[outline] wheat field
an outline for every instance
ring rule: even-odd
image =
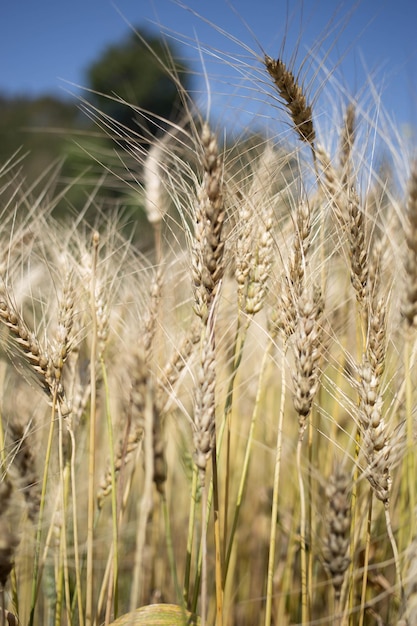
[[[17,181],[13,159],[1,167],[0,367],[1,385],[0,583],[2,624],[98,626],[102,624],[194,624],[223,626],[417,624],[416,464],[417,166],[393,127],[375,125],[358,100],[344,96],[332,111],[330,128],[321,128],[313,97],[292,61],[255,52],[246,73],[270,108],[269,132],[241,135],[226,142],[224,130],[199,111],[177,81],[185,112],[180,121],[164,123],[148,151],[142,150],[141,118],[149,125],[148,113],[136,109],[137,135],[90,107],[90,113],[124,149],[127,181],[147,215],[155,241],[147,254],[137,250],[116,215],[97,209],[98,220],[93,228],[82,218],[88,207],[62,221],[54,219],[54,179],[36,196]],[[382,168],[373,147],[376,136],[390,162]]]

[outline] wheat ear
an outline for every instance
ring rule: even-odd
[[[27,326],[23,318],[13,305],[3,289],[0,293],[0,320],[4,325],[8,327],[17,349],[21,353],[33,372],[34,372],[42,387],[49,397],[51,402],[56,397],[60,403],[62,415],[66,415],[70,412],[69,407],[61,381],[62,364],[63,362],[62,356],[55,362],[58,367],[56,367],[50,355],[42,346],[36,336]]]
[[[306,201],[300,201],[296,207],[296,213],[294,221],[295,230],[293,238],[292,246],[290,250],[287,270],[285,274],[280,296],[280,303],[278,307],[279,314],[276,317],[275,323],[284,333],[287,339],[294,333],[297,322],[297,307],[303,291],[305,279],[306,260],[311,241],[311,213],[309,205]]]
[[[260,157],[253,173],[252,182],[247,194],[236,193],[238,203],[237,220],[239,231],[236,240],[236,261],[235,274],[238,286],[238,298],[239,308],[252,317],[262,309],[273,262],[273,237],[272,233],[273,221],[273,207],[270,197],[272,185],[274,180],[273,169],[276,165],[276,156],[272,146],[268,143]]]
[[[202,151],[202,162],[204,169],[203,181],[197,192],[197,202],[195,212],[195,236],[193,248],[193,264],[192,269],[194,286],[195,312],[206,325],[211,306],[224,273],[224,262],[223,258],[224,244],[222,233],[225,216],[225,212],[223,188],[223,174],[222,161],[218,151],[217,139],[210,130],[208,125],[204,124],[201,135]]]
[[[205,329],[203,343],[208,345],[202,348],[201,365],[203,369],[212,368],[214,364],[214,328],[209,326],[209,314],[211,325],[214,323],[214,311],[212,310],[219,284],[224,272],[224,263],[223,259],[224,245],[222,237],[222,231],[225,215],[222,187],[222,165],[218,152],[217,141],[207,125],[203,126],[202,136],[204,176],[202,185],[198,191],[198,202],[196,208],[195,238],[193,249],[193,274],[195,303],[194,308],[196,313],[201,319]],[[213,447],[214,429],[214,412],[210,412],[210,419],[198,409],[195,422],[195,433],[194,437],[197,467],[204,474]],[[201,388],[200,406],[206,405],[205,391]]]
[[[351,163],[352,151],[355,139],[356,110],[352,102],[347,106],[344,118],[344,122],[340,138],[339,157],[342,184],[347,187],[349,187],[352,175],[352,168]]]
[[[386,314],[384,301],[380,299],[371,307],[367,350],[364,355],[362,363],[359,369],[360,378],[359,393],[360,397],[359,410],[359,422],[363,439],[365,455],[368,467],[366,474],[377,498],[385,504],[388,503],[391,481],[388,461],[390,448],[384,420],[382,414],[383,401],[381,389],[381,377],[383,372],[386,350]]]
[[[340,599],[341,589],[346,571],[350,561],[348,554],[350,542],[351,506],[350,502],[351,482],[351,475],[344,471],[337,465],[329,480],[326,490],[326,495],[328,503],[328,509],[326,519],[326,535],[324,540],[323,555],[325,567],[331,578],[337,603]]]
[[[416,235],[417,231],[417,163],[415,163],[410,176],[407,205],[407,209],[408,227],[406,232],[407,252],[405,266],[407,277],[405,288],[405,292],[406,296],[402,306],[402,311],[408,326],[413,327],[417,327],[417,239]]]
[[[288,69],[283,61],[279,58],[275,60],[266,55],[264,61],[267,70],[273,80],[279,94],[286,106],[290,114],[296,130],[301,140],[309,144],[314,148],[315,132],[312,117],[312,107],[307,103],[307,99],[302,88],[293,73]]]

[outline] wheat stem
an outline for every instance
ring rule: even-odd
[[[175,559],[173,539],[170,518],[167,499],[165,493],[161,493],[160,496],[164,519],[166,539],[166,543],[169,563],[170,570],[173,581],[177,601],[183,608],[185,611],[186,607],[179,583],[177,569]]]
[[[108,592],[105,625],[109,624],[110,620],[110,610],[113,602],[113,610],[114,618],[117,618],[118,610],[118,563],[119,559],[118,552],[118,515],[117,504],[116,477],[114,459],[114,443],[113,428],[111,416],[110,395],[108,380],[107,371],[103,357],[101,355],[100,362],[105,392],[107,429],[110,453],[110,465],[112,489],[111,494],[112,518],[112,561],[111,582],[108,588]]]
[[[67,426],[71,442],[71,454],[70,458],[71,480],[72,506],[73,538],[74,551],[75,579],[76,591],[74,595],[77,602],[79,626],[84,626],[84,614],[82,606],[83,601],[81,581],[81,565],[79,556],[78,519],[77,489],[76,480],[76,470],[75,466],[76,456],[76,446],[75,439],[70,416]]]
[[[148,385],[146,391],[145,412],[144,410],[145,428],[144,446],[145,454],[145,483],[143,489],[142,497],[138,502],[137,508],[139,521],[136,533],[135,559],[131,590],[130,591],[130,610],[133,611],[138,605],[142,597],[143,591],[143,578],[144,574],[143,567],[144,552],[146,544],[146,534],[148,523],[153,507],[153,478],[154,472],[153,441],[153,394],[149,384]]]
[[[60,532],[59,561],[57,591],[57,600],[55,612],[56,616],[56,625],[58,626],[61,622],[61,616],[63,593],[65,591],[66,616],[69,623],[72,623],[70,594],[69,587],[68,562],[67,533],[67,525],[65,512],[67,511],[68,499],[69,479],[70,477],[68,464],[64,460],[63,431],[63,421],[62,416],[59,411],[58,439],[59,437],[58,447],[60,482],[60,503],[61,507],[60,516]]]
[[[208,601],[207,558],[207,536],[208,514],[208,493],[207,495],[208,487],[204,482],[201,486],[202,488],[202,507],[201,522],[202,526],[201,543],[201,557],[202,561],[201,574],[201,626],[206,626]]]
[[[241,319],[239,314],[236,330],[234,344],[234,354],[233,367],[230,378],[227,391],[224,412],[224,419],[226,423],[225,479],[224,513],[223,535],[225,542],[228,540],[228,522],[229,496],[231,472],[230,470],[231,466],[230,456],[231,452],[231,424],[234,390],[234,386],[236,378],[242,358],[243,354],[246,337],[250,322],[248,319],[241,333]],[[226,574],[224,572],[224,582]]]
[[[301,568],[301,608],[302,624],[305,625],[308,623],[310,610],[308,594],[307,559],[306,526],[306,502],[301,459],[302,445],[303,441],[300,437],[297,443],[296,457],[297,473],[299,487],[300,507],[300,546]]]
[[[264,354],[260,368],[257,391],[254,408],[252,414],[249,431],[246,443],[245,453],[238,490],[231,527],[230,536],[228,542],[224,565],[224,586],[226,583],[227,575],[236,533],[238,526],[238,521],[243,499],[244,492],[247,485],[247,479],[252,449],[255,429],[260,409],[261,396],[264,391],[263,385],[266,367],[274,342],[270,341]]]
[[[406,604],[406,600],[401,567],[401,562],[397,542],[394,535],[388,501],[384,506],[385,512],[385,516],[387,532],[390,541],[393,554],[394,561],[397,580],[399,586],[400,596],[400,613],[402,614],[405,610]]]
[[[55,428],[56,397],[52,400],[51,417],[47,444],[45,454],[44,469],[43,473],[41,494],[39,514],[36,535],[33,567],[32,582],[31,602],[29,626],[34,626],[35,610],[40,582],[41,575],[40,558],[42,535],[44,520],[44,513],[46,501],[46,494],[49,470],[49,465],[51,457],[52,451],[53,436]]]
[[[187,538],[186,556],[184,578],[183,593],[183,597],[187,607],[193,612],[195,612],[195,608],[191,605],[189,600],[190,582],[191,568],[192,550],[195,524],[197,500],[198,478],[198,468],[194,463],[193,468],[191,490],[190,505]]]
[[[282,350],[281,371],[281,395],[277,429],[277,437],[275,451],[274,474],[272,503],[271,520],[269,547],[269,554],[267,574],[266,606],[265,613],[265,626],[271,626],[272,622],[273,581],[275,569],[275,560],[276,538],[277,526],[276,522],[278,513],[279,496],[283,435],[283,425],[285,410],[285,395],[286,389],[285,370],[286,372],[285,363],[287,345],[286,342]]]
[[[96,231],[93,236],[93,248],[90,289],[92,324],[92,331],[90,359],[90,409],[89,432],[88,471],[88,493],[87,516],[87,548],[86,579],[85,583],[86,589],[86,599],[85,622],[86,626],[91,626],[93,621],[93,602],[94,580],[94,527],[95,493],[95,475],[97,400],[96,375],[96,364],[98,341],[98,325],[96,307],[96,275],[98,256],[99,235]]]
[[[359,616],[358,626],[363,626],[366,607],[366,598],[368,582],[368,576],[369,560],[371,540],[372,515],[373,499],[373,492],[371,489],[368,494],[368,511],[366,529],[366,533],[364,557],[364,562],[362,576],[361,598]]]

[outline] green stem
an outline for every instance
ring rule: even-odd
[[[32,578],[31,603],[29,622],[29,626],[33,626],[35,614],[35,610],[40,582],[40,562],[40,557],[45,504],[46,502],[46,491],[48,479],[49,468],[49,464],[51,456],[53,437],[55,426],[56,400],[56,391],[55,389],[51,411],[51,418],[45,457],[39,513],[37,529],[35,543],[34,562]]]
[[[59,412],[59,443],[58,447],[59,453],[60,486],[61,496],[61,510],[62,514],[61,525],[58,574],[57,593],[57,600],[55,614],[55,620],[56,626],[60,625],[62,620],[61,615],[62,609],[63,591],[65,591],[65,603],[68,623],[72,624],[71,603],[69,587],[68,562],[67,543],[66,515],[68,502],[69,481],[70,475],[68,463],[64,463],[63,436],[63,421],[62,416]]]
[[[250,321],[249,319],[243,330],[242,336],[240,337],[241,324],[239,315],[235,336],[234,347],[235,345],[235,355],[232,373],[229,382],[226,398],[224,412],[224,418],[226,425],[226,442],[225,479],[225,494],[224,517],[223,533],[224,541],[227,542],[228,532],[228,514],[229,504],[230,482],[230,473],[231,435],[231,416],[233,403],[234,385],[238,370],[242,359],[244,347]]]
[[[193,614],[197,612],[198,595],[198,591],[200,587],[202,562],[202,558],[201,545],[200,547],[197,562],[197,568],[194,586],[194,592],[190,610]],[[226,428],[226,422],[224,419],[221,424],[216,438],[217,444],[217,462],[218,460]],[[213,482],[211,478],[208,490],[207,501],[207,518],[206,522],[208,525],[208,521],[211,509],[213,497]]]
[[[366,541],[365,546],[364,561],[362,581],[361,600],[359,618],[358,626],[363,626],[365,613],[366,603],[367,583],[369,563],[370,548],[371,536],[372,514],[373,502],[373,493],[371,489],[369,493],[368,512],[367,522]]]
[[[173,546],[171,527],[167,501],[165,491],[160,494],[161,498],[161,503],[163,511],[166,539],[167,551],[169,564],[172,578],[174,585],[177,602],[185,609],[184,599],[181,593],[178,578]]]
[[[308,590],[307,575],[307,558],[306,535],[306,508],[304,484],[303,480],[301,464],[301,453],[303,440],[300,435],[297,446],[297,470],[299,486],[300,504],[300,538],[301,560],[301,601],[302,623],[304,625],[308,624],[309,616]]]
[[[217,466],[216,438],[215,436],[212,451],[212,470],[213,498],[214,528],[215,556],[215,573],[216,595],[216,626],[222,626],[223,620],[223,576],[222,572],[223,568],[220,532],[220,522],[218,478]]]
[[[97,232],[93,234],[93,252],[92,271],[90,291],[92,324],[92,333],[90,359],[90,417],[88,463],[88,492],[87,515],[87,551],[86,574],[86,626],[91,626],[93,619],[93,596],[94,578],[93,557],[94,529],[95,489],[95,465],[96,443],[96,404],[97,400],[96,393],[96,366],[97,344],[97,322],[95,293],[96,289],[96,274],[98,251],[99,236]]]
[[[266,605],[265,620],[265,626],[271,626],[272,620],[273,581],[275,566],[275,554],[277,526],[279,491],[279,487],[281,468],[283,429],[284,412],[285,408],[285,393],[286,389],[285,378],[285,371],[286,343],[282,351],[281,378],[281,397],[278,421],[278,428],[275,455],[274,477],[272,503],[271,524],[269,546],[269,554],[267,576]]]
[[[68,430],[71,441],[71,456],[70,460],[71,476],[71,485],[73,517],[73,534],[74,556],[75,569],[76,589],[73,600],[73,606],[75,601],[77,601],[78,611],[78,618],[79,626],[84,626],[84,615],[82,605],[81,578],[81,568],[78,546],[79,546],[78,531],[78,505],[75,466],[75,439],[73,431],[70,426]]]
[[[105,393],[107,430],[109,441],[110,457],[111,489],[112,519],[113,551],[112,587],[109,587],[108,594],[108,608],[111,604],[111,598],[113,597],[114,604],[113,609],[115,620],[118,614],[118,515],[116,483],[116,477],[114,461],[114,445],[113,428],[111,416],[110,395],[108,384],[107,372],[102,355],[100,360]],[[110,618],[108,609],[106,612],[106,624]]]
[[[192,550],[194,533],[195,523],[198,482],[198,470],[196,465],[194,463],[193,468],[189,518],[187,540],[187,548],[184,579],[183,596],[187,608],[190,608],[189,601],[191,566]]]
[[[406,606],[406,601],[404,588],[401,570],[401,566],[399,553],[397,543],[393,532],[389,508],[389,504],[387,501],[384,505],[385,509],[385,515],[387,531],[388,536],[391,544],[395,566],[397,579],[399,587],[400,593],[400,614],[404,613]]]
[[[202,512],[201,519],[202,523],[201,544],[202,565],[201,572],[201,626],[206,626],[207,612],[207,541],[208,511],[207,485],[205,480],[206,476],[205,472],[201,475],[202,501]]]
[[[413,408],[412,401],[414,382],[411,377],[410,341],[407,337],[405,344],[404,368],[405,370],[405,400],[406,416],[407,436],[406,471],[408,489],[400,489],[404,495],[402,499],[403,501],[402,511],[406,514],[403,519],[410,519],[410,524],[408,531],[408,536],[405,540],[405,547],[413,539],[415,526],[414,522],[415,500],[415,466],[414,437],[413,432],[414,428],[412,412]],[[412,514],[408,515],[411,510]],[[408,494],[408,502],[406,500]]]
[[[230,535],[228,542],[224,566],[224,586],[226,581],[233,545],[234,538],[236,531],[246,483],[249,467],[255,428],[259,411],[261,396],[264,390],[263,385],[263,380],[267,362],[273,344],[272,340],[268,345],[267,349],[264,354],[260,372],[256,398],[251,420],[250,427],[246,444],[245,454],[234,512]]]

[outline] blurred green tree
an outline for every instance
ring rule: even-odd
[[[188,67],[180,61],[177,49],[159,36],[151,35],[140,29],[135,29],[119,44],[109,46],[98,59],[87,68],[87,84],[91,91],[88,98],[101,112],[122,125],[127,129],[138,130],[138,120],[133,107],[137,107],[146,112],[153,119],[162,119],[171,120],[180,114],[182,106],[176,82],[178,79],[185,91],[190,88],[191,74]],[[142,129],[146,119],[141,116]],[[147,128],[153,134],[152,127]]]
[[[52,96],[46,95],[34,98],[23,96],[11,97],[0,93],[0,129],[2,140],[0,144],[0,163],[6,163],[16,152],[20,155],[29,154],[24,162],[24,177],[29,184],[42,175],[52,162],[63,158],[69,130],[86,126],[75,103],[69,100],[62,100]]]
[[[83,190],[90,188],[106,170],[107,174],[97,194],[96,201],[106,212],[118,207],[123,210],[125,218],[136,225],[136,231],[142,242],[150,238],[150,229],[143,211],[140,191],[136,181],[141,179],[141,159],[146,152],[153,137],[164,125],[164,120],[175,120],[183,115],[183,103],[180,92],[185,93],[191,86],[191,69],[179,59],[179,52],[175,46],[166,42],[161,36],[155,36],[139,29],[133,29],[120,43],[111,45],[86,69],[87,91],[81,104],[90,119],[96,124],[91,127],[91,134],[80,137],[72,147],[65,166],[68,178],[78,178],[81,171],[86,173],[81,179]],[[74,199],[72,204],[80,204]],[[74,198],[74,191],[69,195]]]
[[[24,179],[28,186],[38,179],[41,186],[47,184],[48,169],[52,162],[63,161],[59,182],[63,186],[72,185],[57,209],[60,213],[77,212],[83,209],[87,198],[108,170],[89,213],[92,219],[98,207],[105,205],[105,210],[131,202],[132,194],[124,183],[120,170],[128,171],[128,167],[121,166],[122,161],[129,160],[129,155],[120,153],[125,141],[134,133],[142,136],[141,149],[145,149],[157,128],[150,120],[171,119],[181,115],[181,101],[174,76],[179,78],[185,90],[190,86],[190,73],[185,64],[177,61],[178,53],[175,46],[169,45],[159,36],[153,36],[139,29],[129,33],[121,42],[108,46],[86,70],[86,97],[63,100],[49,95],[32,98],[27,96],[11,97],[0,94],[0,130],[2,137],[0,148],[0,162],[4,163],[16,152],[28,155],[20,165],[22,173],[18,185]],[[135,205],[130,211],[137,220],[141,208]],[[136,108],[149,112],[140,118]],[[102,124],[104,118],[113,120],[111,124]],[[123,128],[124,140],[116,132]],[[135,177],[139,167],[136,162]],[[117,137],[118,143],[112,141]]]

